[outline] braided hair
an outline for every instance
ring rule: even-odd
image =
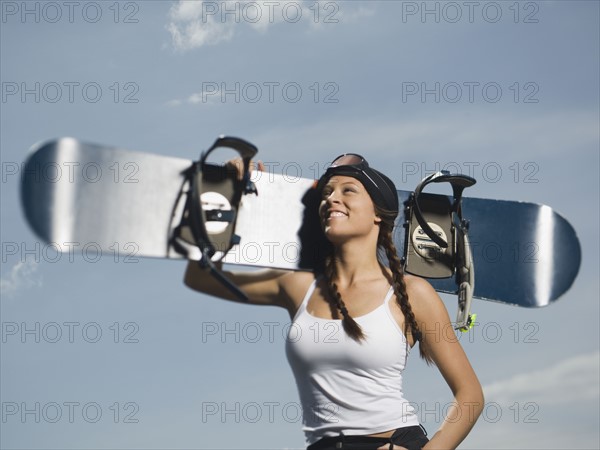
[[[412,335],[415,342],[419,341],[419,348],[420,356],[429,364],[434,364],[427,346],[423,344],[422,335],[411,307],[406,290],[403,267],[393,240],[393,233],[395,213],[387,211],[374,204],[376,213],[381,219],[377,245],[380,250],[385,254],[392,274],[391,284],[398,304],[404,317],[404,336]],[[337,272],[335,261],[335,251],[331,245],[329,254],[325,257],[324,276],[327,284],[328,300],[334,310],[339,310],[342,316],[342,325],[345,331],[350,337],[358,342],[366,339],[365,335],[357,322],[350,316],[336,284]],[[385,267],[380,257],[382,252],[377,252],[380,266]]]

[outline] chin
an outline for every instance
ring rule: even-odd
[[[326,239],[330,241],[331,242],[335,241],[339,234],[339,233],[334,230],[329,226],[324,226],[322,229],[324,236],[325,234]]]
[[[323,231],[325,236],[332,244],[336,244],[341,243],[355,236],[357,234],[353,232],[344,231],[344,230],[337,227],[326,226]]]

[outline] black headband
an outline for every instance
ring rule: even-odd
[[[342,155],[336,159],[319,180],[317,187],[318,191],[321,192],[328,180],[332,177],[337,175],[348,176],[358,179],[363,185],[376,205],[381,208],[397,215],[399,210],[399,203],[396,188],[393,182],[386,176],[382,173],[370,167],[365,159],[361,155]],[[350,164],[337,165],[336,161],[348,160],[347,156],[352,156],[349,161],[354,162]]]

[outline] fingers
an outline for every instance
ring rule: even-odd
[[[244,171],[244,166],[242,158],[235,158],[226,162],[226,166],[227,166],[235,170],[237,180],[240,181],[243,179]],[[255,162],[251,160],[249,168],[250,171],[256,170],[261,171],[265,171],[265,164],[261,161]]]
[[[252,161],[250,163],[250,171],[254,170],[261,171],[265,171],[265,166],[263,162],[261,161],[256,162]]]

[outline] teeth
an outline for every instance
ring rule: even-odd
[[[341,212],[340,212],[335,211],[330,213],[330,217],[340,217],[345,216],[345,214]]]

